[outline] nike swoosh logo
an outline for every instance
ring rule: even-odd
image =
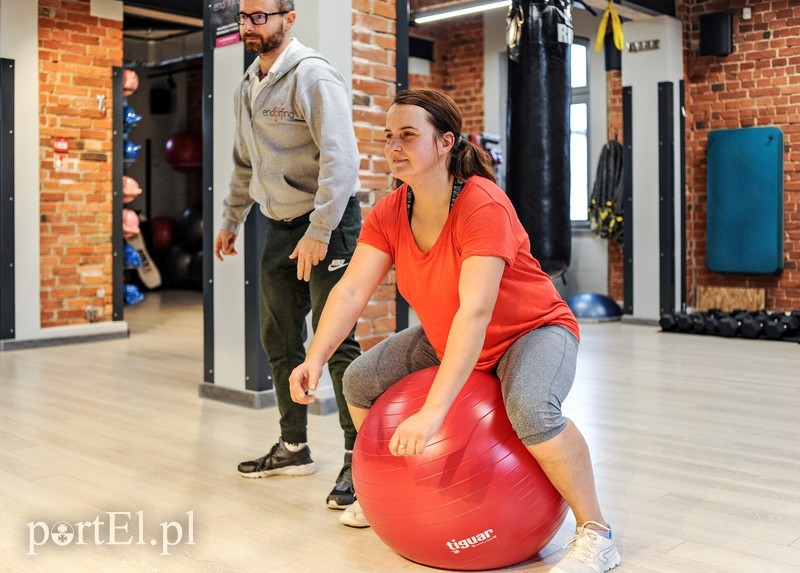
[[[333,260],[329,265],[327,269],[330,272],[332,272],[343,268],[349,264],[349,262],[345,260]]]

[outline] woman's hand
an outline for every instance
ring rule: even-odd
[[[290,375],[289,380],[290,393],[293,401],[299,404],[309,404],[315,401],[315,397],[313,393],[316,389],[322,374],[322,367],[318,366],[306,361],[295,368]]]
[[[424,408],[410,416],[397,427],[389,442],[389,449],[392,455],[399,456],[405,456],[422,455],[430,440],[441,426],[445,412],[437,412],[432,409],[428,410]]]

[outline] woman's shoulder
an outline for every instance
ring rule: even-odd
[[[463,195],[469,198],[467,202],[476,207],[487,204],[499,204],[505,207],[512,205],[507,195],[498,185],[489,179],[477,175],[471,177],[465,182],[464,191],[469,191]]]

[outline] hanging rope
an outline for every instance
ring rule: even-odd
[[[613,0],[609,0],[608,5],[603,15],[598,29],[597,38],[595,46],[595,51],[600,52],[604,42],[606,34],[606,29],[610,19],[612,28],[614,44],[619,51],[624,50],[624,38],[621,20],[619,15],[613,4]]]
[[[596,178],[590,199],[588,213],[591,230],[600,237],[613,239],[618,243],[622,242],[623,223],[622,180],[623,171],[622,166],[623,148],[617,141],[611,140],[604,146],[599,160]]]

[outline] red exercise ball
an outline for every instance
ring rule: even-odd
[[[172,135],[167,141],[165,145],[165,152],[166,158],[171,167],[178,171],[185,172],[191,172],[202,165],[202,136],[194,132],[179,132]]]
[[[358,434],[353,456],[353,477],[358,499],[366,517],[377,536],[403,557],[415,562],[442,569],[481,570],[504,567],[529,559],[545,547],[558,531],[566,516],[568,506],[517,436],[508,419],[502,399],[499,380],[492,374],[479,371],[473,372],[422,456],[392,456],[388,450],[388,442],[399,423],[422,407],[438,367],[433,367],[411,374],[394,385],[376,401]]]
[[[177,227],[177,221],[170,217],[155,217],[150,223],[152,239],[152,245],[155,252],[162,252],[170,250],[175,245],[175,238]]]

